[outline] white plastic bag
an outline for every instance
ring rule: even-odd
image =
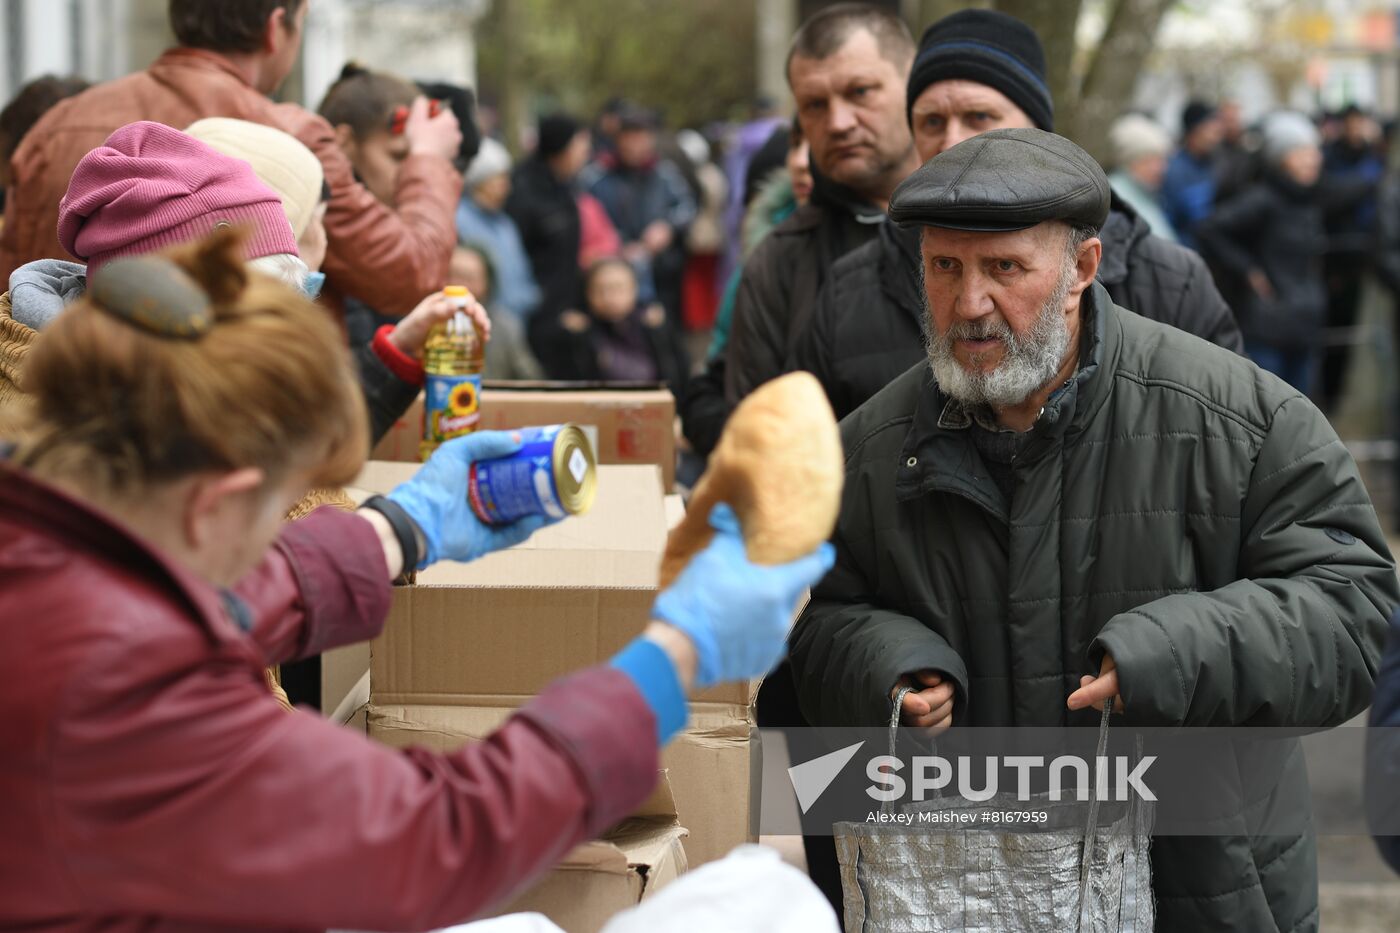
[[[604,928],[603,933],[820,933],[839,933],[836,917],[827,900],[804,873],[784,863],[774,849],[746,844],[733,850],[726,858],[704,866],[680,877],[634,908],[619,914]]]
[[[559,927],[539,913],[522,913],[446,928],[436,933],[565,933]]]

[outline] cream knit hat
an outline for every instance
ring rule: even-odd
[[[247,121],[218,117],[199,120],[183,131],[222,154],[248,162],[259,179],[279,196],[296,238],[302,237],[322,196],[324,173],[318,158],[295,137],[271,127]]]

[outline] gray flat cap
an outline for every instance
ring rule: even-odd
[[[1101,229],[1109,213],[1110,185],[1100,166],[1090,155],[1066,138],[1037,129],[1020,128],[991,131],[967,140],[934,157],[898,186],[890,199],[889,218],[902,225],[934,226],[968,231],[997,232],[1024,229],[1051,219]]]

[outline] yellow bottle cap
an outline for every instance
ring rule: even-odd
[[[465,286],[455,285],[449,285],[444,288],[443,292],[446,297],[453,298],[467,298],[471,297],[470,291]]]

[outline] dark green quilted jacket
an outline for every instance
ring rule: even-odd
[[[814,725],[876,725],[888,719],[890,690],[901,674],[923,668],[943,670],[957,682],[954,725],[1092,725],[1094,711],[1068,714],[1064,701],[1107,650],[1117,661],[1127,721],[1136,725],[1325,727],[1342,723],[1368,706],[1389,615],[1400,602],[1394,563],[1354,463],[1319,410],[1287,385],[1226,350],[1117,308],[1097,283],[1086,295],[1083,359],[1077,376],[1044,412],[1015,468],[1010,502],[991,479],[965,429],[922,365],[910,370],[841,423],[848,466],[833,571],[816,589],[790,640],[793,672],[805,714]],[[1272,796],[1307,781],[1300,747],[1289,741],[1266,775],[1234,774],[1238,833],[1209,837],[1158,837],[1152,847],[1159,931],[1292,931],[1318,928],[1315,838],[1253,835],[1244,813],[1268,807]]]

